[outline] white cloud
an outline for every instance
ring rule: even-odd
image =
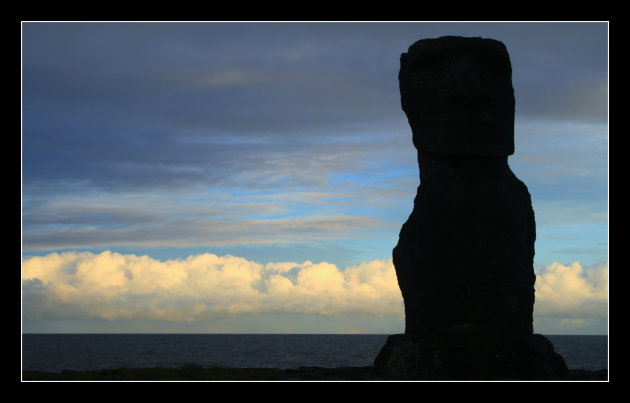
[[[277,262],[264,265],[238,257],[209,254],[193,255],[185,259],[159,261],[149,257],[105,251],[99,254],[71,252],[26,258],[22,265],[23,293],[23,314],[25,319],[99,318],[116,319],[160,319],[172,321],[192,321],[224,315],[286,313],[330,315],[350,315],[404,318],[404,306],[391,259],[370,261],[341,269],[327,262]],[[574,327],[591,318],[605,318],[607,314],[608,282],[608,263],[583,267],[578,261],[567,265],[556,263],[537,270],[535,316],[562,318]]]
[[[262,265],[239,257],[208,254],[190,256],[184,260],[159,261],[146,256],[126,255],[108,251],[98,254],[68,252],[24,259],[22,267],[24,311],[24,318],[77,316],[81,317],[124,318],[153,318],[177,321],[190,321],[222,314],[257,314],[279,312],[322,314],[354,314],[403,317],[403,305],[391,259],[368,262],[341,270],[333,264],[307,262],[301,263],[285,262]]]
[[[608,262],[583,267],[579,262],[564,265],[555,262],[544,269],[540,268],[536,270],[536,291],[535,316],[553,316],[569,318],[596,318],[607,317],[608,297]]]

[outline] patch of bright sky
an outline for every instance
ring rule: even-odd
[[[537,230],[535,265],[547,265],[555,261],[566,263],[579,261],[587,265],[608,260],[607,238],[608,218],[608,131],[607,123],[551,120],[518,119],[515,126],[515,154],[509,158],[510,166],[517,176],[528,186],[536,216]]]

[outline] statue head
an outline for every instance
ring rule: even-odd
[[[512,71],[509,55],[504,44],[492,39],[446,36],[441,38],[419,40],[410,47],[407,53],[402,53],[399,80],[402,107],[408,118],[413,134],[413,143],[418,150],[440,155],[459,155],[492,157],[512,155],[514,151],[514,119],[515,103],[511,77]]]

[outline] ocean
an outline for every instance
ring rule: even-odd
[[[22,334],[22,370],[56,372],[64,370],[85,370],[124,367],[136,368],[151,367],[179,367],[186,364],[251,368],[298,368],[303,366],[334,367],[353,367],[370,366],[389,335],[353,335],[251,334]],[[608,336],[572,336],[549,335],[548,339],[553,343],[556,352],[561,354],[570,369],[600,370],[608,368]]]

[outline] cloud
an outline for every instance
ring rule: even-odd
[[[83,227],[70,227],[62,230],[54,225],[50,229],[32,230],[23,234],[23,246],[33,251],[38,250],[96,248],[108,247],[114,245],[157,247],[184,247],[224,245],[302,244],[317,241],[326,241],[344,239],[357,239],[369,237],[368,232],[392,225],[363,217],[343,216],[267,219],[215,219],[211,217],[195,217],[187,215],[175,218],[173,222],[163,219],[159,222],[140,223],[126,227],[105,228],[91,227],[87,221]]]
[[[25,23],[23,29],[23,149],[24,183],[76,181],[107,189],[172,187],[193,183],[213,184],[255,169],[276,168],[266,164],[287,156],[324,166],[308,149],[343,138],[354,140],[322,151],[331,156],[335,149],[356,150],[357,140],[377,141],[366,133],[365,127],[386,128],[379,134],[381,142],[372,146],[373,153],[395,161],[398,147],[381,147],[399,138],[407,140],[408,126],[400,105],[397,78],[400,54],[417,39],[449,33],[505,39],[513,59],[517,92],[517,115],[562,120],[601,116],[606,94],[606,24],[272,24],[83,24]],[[349,166],[360,166],[365,157],[356,153],[345,159]],[[323,177],[318,171],[309,178]],[[220,143],[229,137],[231,144]]]
[[[22,160],[24,245],[35,250],[118,247],[111,240],[164,246],[170,240],[179,245],[212,245],[223,239],[234,245],[243,238],[232,235],[252,224],[258,237],[265,225],[276,224],[284,231],[278,239],[296,238],[288,229],[295,224],[307,229],[318,220],[343,216],[356,228],[365,228],[369,222],[356,216],[400,223],[407,217],[417,184],[417,163],[407,120],[400,107],[397,77],[400,55],[417,39],[447,34],[492,37],[505,41],[513,60],[518,116],[566,122],[568,110],[578,116],[600,115],[606,75],[606,24],[432,24],[428,23],[276,24],[215,23],[165,24],[27,23],[23,27],[23,105]],[[566,198],[567,191],[585,191],[585,197],[599,197],[606,192],[606,131],[602,124],[549,125],[517,122],[517,151],[514,160],[535,201],[549,195]],[[231,204],[221,202],[222,209],[200,208],[184,201],[167,202],[173,193],[194,197],[203,192],[229,194],[234,201],[255,193],[287,196],[282,205],[256,202],[262,213],[255,217],[230,213]],[[301,215],[290,193],[336,193],[341,190],[354,197],[361,209],[350,210],[331,202]],[[281,209],[276,214],[300,214],[303,221],[237,223],[231,217],[268,218],[268,207]],[[314,237],[321,240],[323,225],[317,224]],[[117,206],[111,199],[127,199],[128,206]],[[58,203],[71,197],[76,203]],[[224,235],[217,229],[225,223]]]
[[[387,232],[386,242],[369,239],[368,245],[384,245],[385,251],[360,260],[389,256],[397,232],[409,213],[418,179],[415,149],[411,148],[410,130],[400,106],[397,78],[400,54],[417,39],[448,34],[490,37],[504,41],[512,59],[517,104],[516,153],[510,164],[529,188],[535,204],[540,239],[547,242],[550,227],[584,222],[605,225],[606,162],[607,24],[458,23],[290,24],[201,23],[173,24],[24,23],[23,28],[23,113],[22,132],[23,246],[27,251],[149,247],[284,244],[313,246],[317,241],[345,239],[346,246],[362,236],[364,241],[378,231]],[[25,288],[44,299],[46,289],[64,298],[66,313],[74,315],[84,308],[72,302],[86,291],[68,282],[33,281]],[[153,294],[122,294],[119,301],[94,302],[94,310],[109,306],[108,315],[135,315],[124,308],[123,299],[134,307]],[[282,275],[265,284],[280,293],[296,278]],[[600,245],[588,239],[580,244],[564,243],[555,249]],[[112,280],[128,285],[130,279],[110,273]],[[156,303],[155,310],[167,314],[168,306]],[[188,297],[178,295],[176,300],[189,307]],[[589,231],[571,231],[578,238]],[[201,301],[195,310],[208,309]],[[538,251],[549,248],[539,242]]]
[[[217,190],[213,192],[192,189],[182,194],[177,192],[116,194],[81,192],[44,198],[26,196],[23,211],[23,247],[27,250],[77,249],[97,247],[110,248],[117,246],[176,246],[246,245],[275,243],[290,244],[302,244],[318,240],[360,238],[379,230],[398,227],[398,221],[385,220],[364,210],[369,204],[389,199],[369,193],[355,193],[346,185],[343,192],[302,192],[295,190],[288,192],[258,192],[253,189],[242,189],[238,192],[230,193]],[[357,212],[356,205],[363,209]]]
[[[540,316],[556,316],[572,320],[578,318],[601,318],[607,316],[608,308],[608,263],[601,263],[584,267],[578,262],[565,265],[556,262],[544,268],[537,268],[536,273],[536,300],[534,314]]]
[[[315,263],[308,261],[302,263],[286,262],[260,264],[229,255],[221,257],[211,254],[194,255],[182,260],[157,261],[147,256],[126,255],[108,251],[98,254],[72,252],[27,258],[22,263],[24,319],[45,318],[80,318],[95,317],[111,319],[135,318],[140,319],[162,319],[172,321],[191,321],[221,315],[278,313],[276,312],[334,315],[352,314],[387,317],[403,315],[403,305],[391,259],[367,262],[341,270],[334,265],[326,262]]]
[[[77,319],[93,317],[111,319],[160,319],[170,321],[193,321],[225,315],[249,315],[287,313],[343,316],[348,315],[404,318],[404,306],[391,259],[369,261],[342,269],[328,262],[272,262],[264,265],[238,257],[209,254],[192,255],[184,259],[159,261],[149,257],[105,251],[99,254],[70,252],[25,258],[22,265],[23,293],[23,314],[25,319]],[[584,267],[576,262],[565,266],[558,263],[537,270],[535,315],[539,317],[560,317],[574,325],[587,318],[603,318],[607,317],[608,267],[606,263]]]

